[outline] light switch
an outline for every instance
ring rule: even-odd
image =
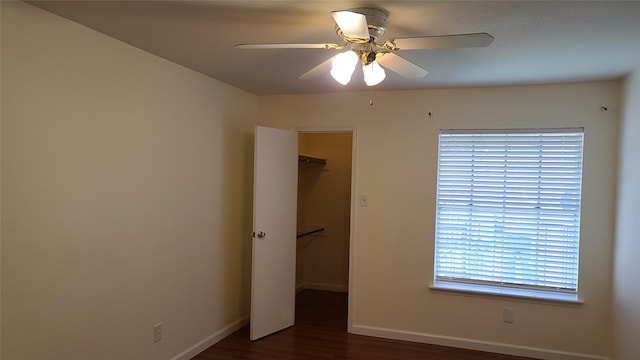
[[[366,194],[360,194],[359,199],[360,208],[361,207],[368,207],[368,195]]]

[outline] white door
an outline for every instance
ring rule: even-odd
[[[256,127],[254,163],[254,235],[252,249],[252,277],[250,331],[250,339],[255,340],[293,325],[295,312],[296,238],[298,153],[298,132],[261,127]]]

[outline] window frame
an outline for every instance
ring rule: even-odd
[[[433,281],[430,288],[436,290],[487,294],[504,296],[575,303],[583,302],[579,297],[579,268],[581,213],[582,213],[581,204],[584,161],[584,128],[580,128],[509,129],[452,129],[440,130],[438,137],[438,158],[436,184],[436,203],[434,247]],[[544,286],[538,288],[529,284],[522,285],[498,283],[490,281],[485,282],[474,279],[460,279],[456,278],[448,279],[442,276],[438,276],[439,256],[439,234],[441,201],[440,195],[441,185],[442,135],[491,135],[508,137],[517,134],[525,136],[551,136],[561,134],[574,134],[579,140],[579,151],[570,154],[579,156],[579,177],[576,188],[570,189],[577,192],[578,201],[576,218],[574,220],[577,227],[577,234],[575,238],[575,288],[570,290],[556,289]],[[545,163],[540,163],[539,169],[545,170]],[[507,153],[508,144],[505,139],[505,154]],[[509,191],[506,185],[503,194]],[[538,146],[542,149],[543,140]],[[505,155],[505,164],[509,156]],[[469,208],[474,208],[472,203]],[[478,154],[474,152],[474,157]],[[505,185],[509,181],[505,180]]]

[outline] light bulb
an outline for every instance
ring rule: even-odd
[[[350,50],[343,53],[341,53],[335,56],[332,62],[332,69],[330,73],[335,80],[341,84],[345,86],[349,82],[354,71],[357,63],[359,59],[357,54],[354,51]]]
[[[378,84],[384,80],[386,76],[384,69],[376,62],[378,61],[373,61],[371,64],[363,66],[363,71],[365,83],[369,86],[374,86]]]

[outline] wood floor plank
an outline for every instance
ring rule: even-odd
[[[229,359],[262,360],[314,359],[353,360],[466,360],[534,360],[528,358],[512,356],[441,346],[350,334],[346,333],[347,315],[347,294],[313,290],[304,290],[296,296],[296,320],[294,326],[253,342],[249,340],[249,326],[247,325],[201,353],[191,360],[225,360]]]

